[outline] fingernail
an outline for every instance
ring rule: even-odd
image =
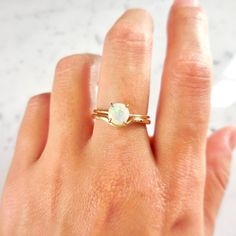
[[[232,131],[230,135],[230,137],[229,144],[232,150],[233,151],[236,147],[236,128],[233,130]]]
[[[174,0],[174,1],[173,5],[180,6],[198,6],[198,0]]]

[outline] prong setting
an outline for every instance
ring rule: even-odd
[[[118,128],[126,126],[132,124],[132,123],[149,124],[151,123],[150,118],[150,116],[146,115],[134,114],[130,114],[128,107],[129,107],[129,104],[117,103],[110,103],[110,106],[108,110],[104,109],[94,109],[93,113],[92,115],[93,119],[98,119],[102,120],[106,122],[110,125]]]
[[[111,124],[118,127],[126,126],[130,115],[129,111],[128,106],[122,103],[111,103],[110,107],[108,111],[108,118],[109,124]]]

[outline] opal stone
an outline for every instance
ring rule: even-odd
[[[124,126],[128,120],[130,115],[128,107],[124,104],[120,103],[114,103],[109,107],[108,114],[108,118],[111,123],[117,126]]]

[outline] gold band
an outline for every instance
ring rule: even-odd
[[[128,118],[125,122],[121,124],[117,124],[113,122],[111,118],[109,118],[109,114],[110,108],[109,110],[99,109],[95,109],[93,112],[92,117],[93,119],[102,120],[113,126],[118,127],[122,127],[132,123],[137,123],[146,125],[151,123],[150,118],[148,115],[133,114],[129,114],[128,117]],[[115,104],[111,104],[111,106],[115,106]],[[124,105],[127,107],[128,107],[128,105]]]

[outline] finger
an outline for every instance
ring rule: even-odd
[[[106,37],[102,59],[101,70],[98,94],[98,108],[107,110],[111,102],[113,103],[120,102],[125,104],[129,104],[129,109],[131,113],[146,114],[147,110],[149,93],[149,83],[151,59],[152,37],[152,19],[146,11],[139,9],[135,9],[131,10],[128,10],[114,25],[108,33]],[[95,122],[94,135],[100,135],[101,129],[103,132],[107,131],[118,132],[125,129],[115,129],[104,122],[99,120]]]
[[[172,8],[170,13],[168,29],[168,43],[167,56],[163,75],[160,99],[159,103],[154,141],[160,167],[167,175],[171,175],[175,172],[186,170],[193,166],[198,167],[203,170],[204,159],[198,157],[203,157],[208,123],[210,89],[211,69],[210,53],[208,48],[207,27],[206,16],[199,7],[183,6],[176,3]]]
[[[209,111],[211,68],[211,63],[208,45],[207,21],[204,13],[201,8],[195,6],[195,1],[176,1],[170,12],[168,28],[168,40],[167,55],[163,75],[155,129],[154,144],[154,150],[157,160],[159,168],[165,182],[169,189],[171,198],[172,199],[170,209],[175,208],[174,219],[186,217],[186,215],[200,219],[201,213],[200,207],[202,203],[203,189],[205,178],[205,147],[207,132]],[[190,187],[194,191],[189,192]],[[198,227],[197,222],[194,226]],[[189,193],[183,195],[183,192]]]
[[[205,204],[204,202],[205,213],[206,235],[212,235],[216,218],[227,184],[230,172],[230,165],[232,156],[232,152],[236,145],[236,127],[227,127],[220,130],[211,135],[208,139],[206,153],[207,157],[207,161],[205,193]]]
[[[48,129],[49,116],[49,112],[50,94],[46,93],[32,97],[28,103],[24,116],[18,135],[14,157],[12,165],[12,168],[18,169],[22,169],[27,167],[33,163],[39,158],[44,149],[45,145],[47,141]]]
[[[93,123],[91,117],[91,110],[93,106],[97,81],[97,70],[99,67],[100,58],[95,55],[83,54],[85,55],[75,55],[66,57],[60,60],[56,68],[54,83],[52,93],[50,111],[49,141],[48,147],[52,147],[52,150],[60,147],[64,150],[70,147],[71,150],[78,149],[84,145],[91,135],[93,127]]]

